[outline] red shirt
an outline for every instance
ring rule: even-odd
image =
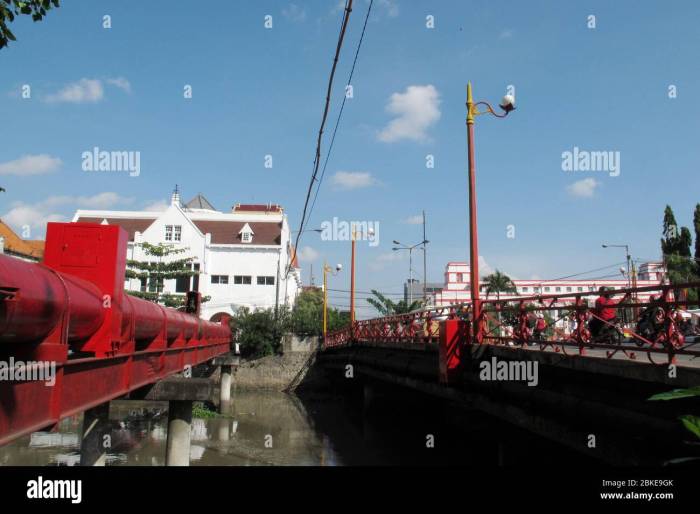
[[[616,317],[616,310],[610,307],[617,305],[617,302],[609,298],[608,298],[602,296],[597,299],[595,303],[596,313],[600,318],[606,321],[610,321]]]

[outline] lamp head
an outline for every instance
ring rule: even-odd
[[[505,95],[502,100],[499,106],[507,114],[512,111],[515,110],[515,100],[513,95]]]
[[[338,263],[336,266],[336,271],[338,272],[342,271],[343,266],[341,265],[343,264]]]

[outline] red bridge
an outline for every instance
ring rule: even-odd
[[[700,337],[682,334],[679,311],[689,304],[683,299],[685,289],[700,288],[700,283],[683,284],[616,290],[618,319],[630,320],[626,323],[601,320],[596,309],[588,305],[589,293],[535,296],[504,300],[480,300],[476,317],[471,303],[355,322],[351,327],[327,335],[316,363],[333,379],[348,383],[355,378],[371,389],[387,382],[446,399],[462,408],[477,409],[611,463],[641,464],[658,463],[676,457],[699,454],[697,449],[682,442],[693,437],[676,418],[694,407],[686,403],[649,401],[650,395],[700,385]],[[556,311],[577,321],[575,329],[567,334],[556,328],[549,314]],[[652,302],[639,302],[636,297],[641,293],[655,292]],[[595,319],[601,328],[596,338],[592,336],[588,325]],[[549,319],[546,327],[537,327],[537,318]]]
[[[128,295],[124,290],[128,234],[121,227],[80,223],[48,223],[44,264],[35,264],[0,255],[0,361],[4,367],[0,371],[0,446],[22,435],[54,425],[62,418],[85,411],[228,352],[230,348],[231,332],[226,319],[219,323],[201,320],[198,316],[199,298],[196,294],[188,297],[188,312],[182,312]]]

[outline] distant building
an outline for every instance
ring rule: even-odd
[[[0,252],[26,261],[35,262],[41,261],[43,258],[45,242],[42,240],[26,240],[19,237],[10,227],[0,220]]]
[[[599,295],[598,291],[601,286],[611,289],[624,289],[630,287],[627,278],[618,279],[590,279],[574,280],[570,279],[552,280],[524,280],[512,279],[518,294],[499,293],[500,299],[516,299],[520,297],[543,295],[561,295],[585,293],[581,296],[591,304]],[[444,306],[466,302],[471,300],[470,286],[470,265],[463,262],[449,262],[445,269],[445,282],[441,291],[434,294],[429,303],[434,306]],[[640,287],[658,286],[665,278],[663,264],[658,262],[641,263],[638,270],[636,285]],[[552,306],[562,308],[553,310],[549,313],[556,321],[555,326],[565,333],[572,331],[573,320],[569,319],[569,309],[563,308],[573,303],[573,298],[565,298],[555,302]],[[480,284],[480,293],[481,299],[496,299],[496,293],[486,294],[486,285]],[[640,292],[637,297],[642,302],[648,301],[651,296],[659,293],[654,291]]]
[[[587,279],[575,280],[571,279],[551,280],[526,280],[512,279],[517,291],[517,295],[504,293],[500,293],[500,299],[510,299],[524,296],[547,295],[556,295],[582,293],[589,293],[586,297],[597,298],[600,286],[612,289],[623,289],[630,286],[627,278],[614,279],[609,277],[604,279]],[[441,291],[435,294],[433,299],[435,306],[447,305],[469,301],[471,297],[470,288],[470,265],[464,262],[449,262],[445,269],[445,282]],[[658,261],[640,264],[637,276],[637,287],[658,286],[664,278],[664,271],[663,264]],[[639,300],[644,301],[655,292],[638,293]],[[480,287],[481,299],[487,299],[486,286],[482,283]],[[492,293],[488,298],[495,299],[496,294]]]
[[[289,226],[282,207],[274,204],[235,204],[229,212],[218,212],[203,195],[199,194],[183,206],[177,189],[172,195],[170,205],[161,212],[138,211],[77,210],[72,221],[117,225],[123,227],[129,234],[127,259],[143,262],[153,260],[153,256],[147,256],[140,245],[144,243],[156,244],[163,243],[186,249],[185,253],[173,256],[172,260],[193,257],[192,269],[200,273],[190,278],[165,280],[163,293],[184,294],[188,291],[198,291],[204,296],[210,296],[210,300],[202,305],[202,317],[209,318],[221,312],[232,314],[240,307],[257,308],[273,308],[278,305],[293,305],[302,284],[300,272],[291,243]],[[156,284],[143,279],[126,280],[126,288],[130,290],[155,291]],[[285,275],[291,260],[290,273]]]
[[[403,288],[404,300],[409,304],[412,297],[413,301],[424,299],[423,298],[424,293],[423,288],[423,283],[417,279],[413,279],[413,281],[408,280],[404,283]],[[434,294],[442,291],[444,284],[437,282],[426,282],[425,293],[427,298],[431,298]]]

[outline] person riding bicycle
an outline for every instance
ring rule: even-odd
[[[624,301],[629,297],[629,293],[625,294],[622,299],[616,301],[611,298],[611,292],[602,286],[599,289],[600,296],[596,299],[593,311],[593,316],[589,323],[589,328],[593,337],[597,337],[604,328],[615,325],[618,320],[616,306]]]

